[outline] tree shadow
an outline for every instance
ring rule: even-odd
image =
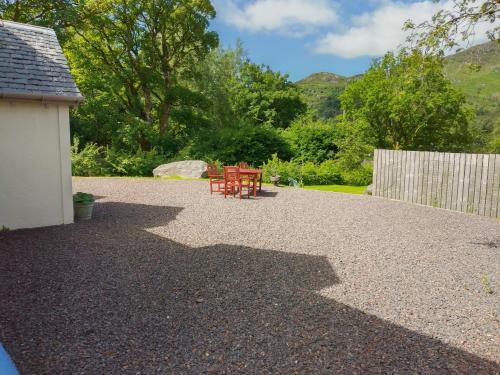
[[[96,373],[345,373],[452,373],[475,374],[498,373],[498,364],[317,294],[322,289],[340,282],[326,257],[266,250],[225,244],[195,248],[149,233],[144,229],[165,225],[174,220],[182,208],[120,203],[99,203],[96,207],[94,220],[73,225],[14,231],[0,235],[0,338],[23,374]]]

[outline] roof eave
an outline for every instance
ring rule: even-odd
[[[32,93],[13,92],[5,91],[0,91],[0,99],[11,99],[36,101],[45,102],[55,102],[72,104],[76,106],[80,103],[84,101],[84,97],[80,95],[56,95],[52,94]]]

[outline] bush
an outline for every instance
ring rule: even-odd
[[[104,175],[102,155],[103,147],[99,146],[94,143],[88,143],[79,151],[80,140],[75,136],[71,148],[72,175],[77,176],[97,176]]]
[[[316,183],[310,183],[313,184],[323,185],[334,184],[340,184],[344,183],[338,165],[335,161],[331,160],[327,160],[320,164],[317,170],[317,174]]]
[[[291,127],[282,132],[283,136],[290,144],[294,159],[299,161],[306,162],[320,163],[324,161],[334,159],[337,152],[338,152],[336,131],[333,123],[325,120],[315,120],[308,116],[305,116],[293,123]]]
[[[107,149],[104,158],[106,165],[106,172],[110,175],[133,176],[152,176],[153,169],[166,162],[165,157],[157,153],[156,148],[149,151],[143,151],[139,148],[136,153],[131,155],[122,151],[118,151],[114,149]]]
[[[269,161],[263,165],[263,177],[264,181],[269,182],[272,175],[279,175],[281,179],[282,183],[288,183],[289,178],[299,181],[301,184],[310,185],[342,184],[342,179],[341,174],[334,160],[327,160],[320,164],[316,164],[309,162],[303,164],[296,161],[281,161],[275,153]]]
[[[104,148],[93,143],[89,143],[79,150],[79,140],[75,137],[71,148],[72,168],[72,174],[75,176],[112,176],[116,175],[121,176],[152,176],[153,169],[159,165],[166,162],[166,158],[158,153],[155,148],[149,151],[142,151],[139,147],[135,154],[131,154],[111,148]]]
[[[194,140],[188,151],[182,151],[185,156],[189,155],[192,159],[213,160],[219,160],[226,164],[235,164],[241,161],[245,161],[254,166],[260,166],[275,153],[282,159],[288,159],[291,155],[287,142],[282,137],[277,130],[269,126],[263,125],[255,126],[257,125],[243,124],[230,128],[225,128],[200,137]]]
[[[343,171],[341,172],[342,178],[345,184],[349,185],[362,186],[369,185],[372,181],[373,168],[371,164],[366,163],[355,169]]]

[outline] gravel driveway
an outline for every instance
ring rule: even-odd
[[[207,182],[104,178],[75,178],[73,190],[91,192],[99,196],[93,221],[69,225],[0,233],[0,338],[23,374],[59,374],[310,373],[366,374],[371,373],[426,373],[500,374],[499,306],[500,224],[497,220],[364,196],[268,187],[258,199],[242,200],[209,194]]]

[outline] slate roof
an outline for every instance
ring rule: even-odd
[[[65,58],[55,33],[52,29],[13,22],[0,20],[0,98],[7,98],[30,99],[50,101],[81,102],[83,99],[71,75]]]

